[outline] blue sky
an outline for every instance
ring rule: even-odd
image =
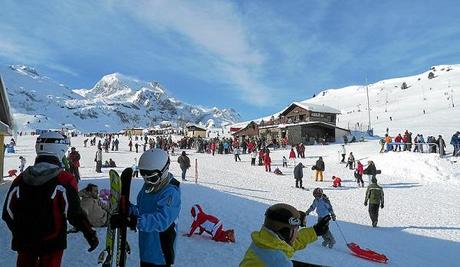
[[[53,1],[30,1],[2,0],[0,22],[0,62],[4,64],[25,64],[33,66],[46,75],[75,88],[90,88],[105,74],[118,72],[141,79],[159,81],[176,97],[187,102],[206,106],[231,107],[239,111],[243,119],[251,119],[277,112],[293,101],[303,100],[324,89],[365,83],[366,76],[369,83],[388,78],[412,75],[427,70],[431,65],[460,63],[460,1],[430,1],[400,0],[378,1],[366,0],[330,1],[326,0],[280,1],[273,0],[231,1],[207,0],[127,1]]]

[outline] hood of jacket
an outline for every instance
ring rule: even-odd
[[[29,185],[36,186],[42,185],[49,181],[58,175],[63,169],[59,166],[46,162],[41,162],[34,165],[35,166],[30,166],[24,171],[23,176],[23,182]]]

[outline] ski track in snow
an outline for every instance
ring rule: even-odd
[[[406,152],[378,154],[380,147],[377,141],[347,144],[347,154],[352,151],[356,159],[373,160],[383,173],[377,177],[385,192],[385,207],[380,212],[378,228],[371,228],[367,208],[363,205],[365,188],[357,188],[352,171],[339,164],[337,153],[339,145],[306,147],[306,159],[301,160],[306,166],[314,164],[318,156],[323,156],[326,166],[324,183],[315,182],[310,167],[304,169],[304,186],[308,188],[322,187],[332,202],[340,226],[348,241],[387,255],[390,266],[455,266],[460,260],[460,212],[457,201],[460,190],[460,169],[459,164],[432,154],[418,154]],[[281,167],[282,155],[288,156],[289,150],[272,151],[273,171],[277,165],[285,175],[279,176],[265,172],[263,166],[250,166],[250,155],[241,155],[242,162],[235,162],[232,154],[222,155],[199,154],[189,150],[192,166],[187,175],[188,182],[181,182],[182,196],[182,210],[180,214],[175,266],[237,266],[251,242],[250,233],[260,228],[264,218],[265,209],[273,203],[286,202],[301,210],[306,210],[313,200],[312,192],[293,188],[295,181],[292,174],[293,166],[286,168]],[[381,265],[352,256],[349,252],[335,222],[329,224],[337,242],[333,249],[322,248],[320,240],[295,253],[294,259],[331,266],[376,266]],[[215,215],[222,220],[225,229],[235,228],[236,244],[225,244],[212,241],[206,235],[189,238],[181,236],[188,230],[191,223],[190,208],[197,203],[201,204],[206,212]],[[62,266],[97,266],[97,256],[104,247],[105,229],[97,229],[100,245],[93,253],[86,252],[88,246],[81,233],[68,235],[68,247],[65,252]],[[100,189],[109,187],[108,168],[103,169],[103,174],[96,174],[94,161],[95,147],[83,148],[83,137],[72,138],[72,143],[82,155],[80,172],[83,179],[78,187],[83,188],[90,182],[98,184]],[[34,145],[35,137],[18,137],[17,154],[6,154],[5,171],[19,166],[19,155],[25,156],[29,165],[35,158]],[[120,168],[115,168],[120,174],[124,167],[132,166],[135,157],[139,158],[142,153],[129,152],[126,138],[121,136],[120,151],[103,155],[104,160],[112,157]],[[10,249],[11,235],[6,225],[3,221],[0,225],[0,245],[4,248],[0,253],[0,266],[15,266],[16,254]],[[128,238],[133,252],[128,257],[128,266],[139,266],[137,242],[137,233],[129,231]],[[143,183],[143,179],[133,179],[131,190],[131,202],[135,202],[137,194]],[[172,163],[170,171],[180,180],[180,171],[176,156],[171,156]],[[332,174],[340,177],[344,180],[342,189],[333,189],[331,180]],[[198,184],[194,183],[194,160],[198,158],[199,172]],[[0,192],[3,200],[9,187],[8,183],[0,185]],[[316,215],[307,217],[308,225],[316,223]],[[366,184],[368,177],[363,177]]]

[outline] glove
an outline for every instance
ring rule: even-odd
[[[84,237],[90,246],[90,249],[89,247],[88,252],[90,252],[97,248],[99,241],[96,234],[96,231],[95,231],[91,229],[88,233],[84,234]]]
[[[135,231],[136,229],[137,223],[137,219],[138,217],[134,215],[131,215],[127,217],[125,217],[120,214],[113,214],[110,218],[110,226],[115,229],[115,228],[119,228],[124,225],[125,225],[130,228],[130,229]]]
[[[367,206],[367,202],[364,202],[364,206]]]
[[[382,203],[380,207],[381,207],[382,210],[384,207],[384,205]]]
[[[331,217],[333,221],[336,221],[336,215],[335,214],[331,214]]]
[[[317,236],[321,236],[323,235],[329,230],[328,223],[330,221],[331,217],[332,216],[328,215],[324,217],[318,222],[318,223],[313,226],[313,228]]]
[[[301,227],[305,227],[306,225],[306,213],[302,211],[299,211],[300,215],[301,224],[300,225]]]

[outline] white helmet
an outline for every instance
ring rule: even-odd
[[[144,152],[140,157],[138,166],[140,175],[142,176],[146,184],[146,191],[147,193],[159,191],[162,188],[169,182],[169,171],[170,159],[166,151],[159,149],[151,149]]]
[[[70,140],[66,136],[56,132],[47,132],[42,134],[37,138],[35,147],[37,156],[52,156],[56,157],[61,162],[70,145]]]

